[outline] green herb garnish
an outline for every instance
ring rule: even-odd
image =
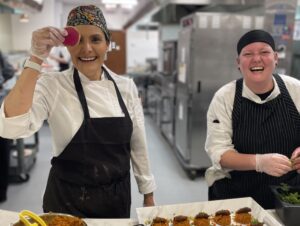
[[[280,199],[285,202],[292,204],[300,204],[300,194],[297,192],[291,192],[290,189],[291,187],[288,185],[284,183],[281,183],[280,186],[281,191],[279,193]]]
[[[251,224],[249,225],[253,226],[251,225],[256,226],[263,226],[263,223],[258,220],[259,219],[253,218],[252,217]]]

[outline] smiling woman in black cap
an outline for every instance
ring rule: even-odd
[[[245,197],[252,197],[264,208],[274,208],[274,198],[269,187],[271,185],[278,185],[282,182],[293,185],[300,185],[300,178],[297,172],[300,168],[297,164],[292,164],[290,159],[297,163],[300,152],[300,81],[291,77],[274,73],[278,58],[273,37],[264,30],[252,30],[242,36],[237,45],[237,65],[242,75],[241,79],[226,84],[217,91],[210,105],[207,115],[207,131],[206,150],[214,165],[207,170],[205,176],[209,186],[209,200]]]
[[[153,192],[156,187],[153,176],[150,171],[145,134],[143,113],[136,86],[132,80],[115,74],[103,65],[110,41],[110,36],[102,11],[96,6],[91,5],[75,7],[69,14],[67,26],[74,26],[80,35],[79,44],[68,47],[74,67],[62,72],[40,74],[41,65],[53,46],[62,45],[69,30],[50,27],[42,28],[33,32],[32,39],[31,55],[26,62],[22,73],[15,86],[7,96],[1,109],[0,124],[0,136],[12,138],[24,137],[32,135],[42,126],[44,120],[48,121],[53,139],[53,153],[52,164],[44,197],[43,207],[45,212],[55,212],[66,213],[87,218],[128,218],[130,214],[131,199],[130,178],[130,162],[140,191],[144,196],[144,206],[154,206]]]

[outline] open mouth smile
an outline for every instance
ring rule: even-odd
[[[96,57],[78,57],[79,60],[83,62],[92,62],[96,60],[98,58]]]
[[[264,70],[264,67],[260,66],[255,66],[257,67],[251,67],[250,70],[252,72],[260,72]]]

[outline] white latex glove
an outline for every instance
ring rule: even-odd
[[[300,147],[296,148],[293,152],[291,157],[292,165],[294,167],[292,167],[295,171],[296,169],[299,174],[300,172]]]
[[[63,29],[59,29],[54,27],[46,27],[36,30],[32,33],[31,48],[31,54],[41,59],[41,60],[45,60],[49,55],[50,51],[52,47],[62,45],[63,40],[64,42],[64,37],[67,36],[67,31]]]
[[[279,177],[287,173],[292,170],[292,166],[290,161],[289,158],[284,155],[283,155],[276,153],[271,153],[267,154],[256,154],[256,171],[259,172],[263,172],[267,174],[272,176]]]

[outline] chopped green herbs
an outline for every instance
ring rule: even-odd
[[[259,221],[257,220],[259,219],[253,218],[252,217],[251,224],[249,225],[253,226],[251,225],[256,226],[263,226],[263,223]]]
[[[285,202],[292,204],[300,204],[300,194],[298,192],[294,192],[290,191],[291,187],[288,185],[284,183],[281,183],[280,186],[280,192],[279,190],[280,199]]]
[[[252,217],[251,223],[255,224],[260,223],[257,219],[253,218]]]

